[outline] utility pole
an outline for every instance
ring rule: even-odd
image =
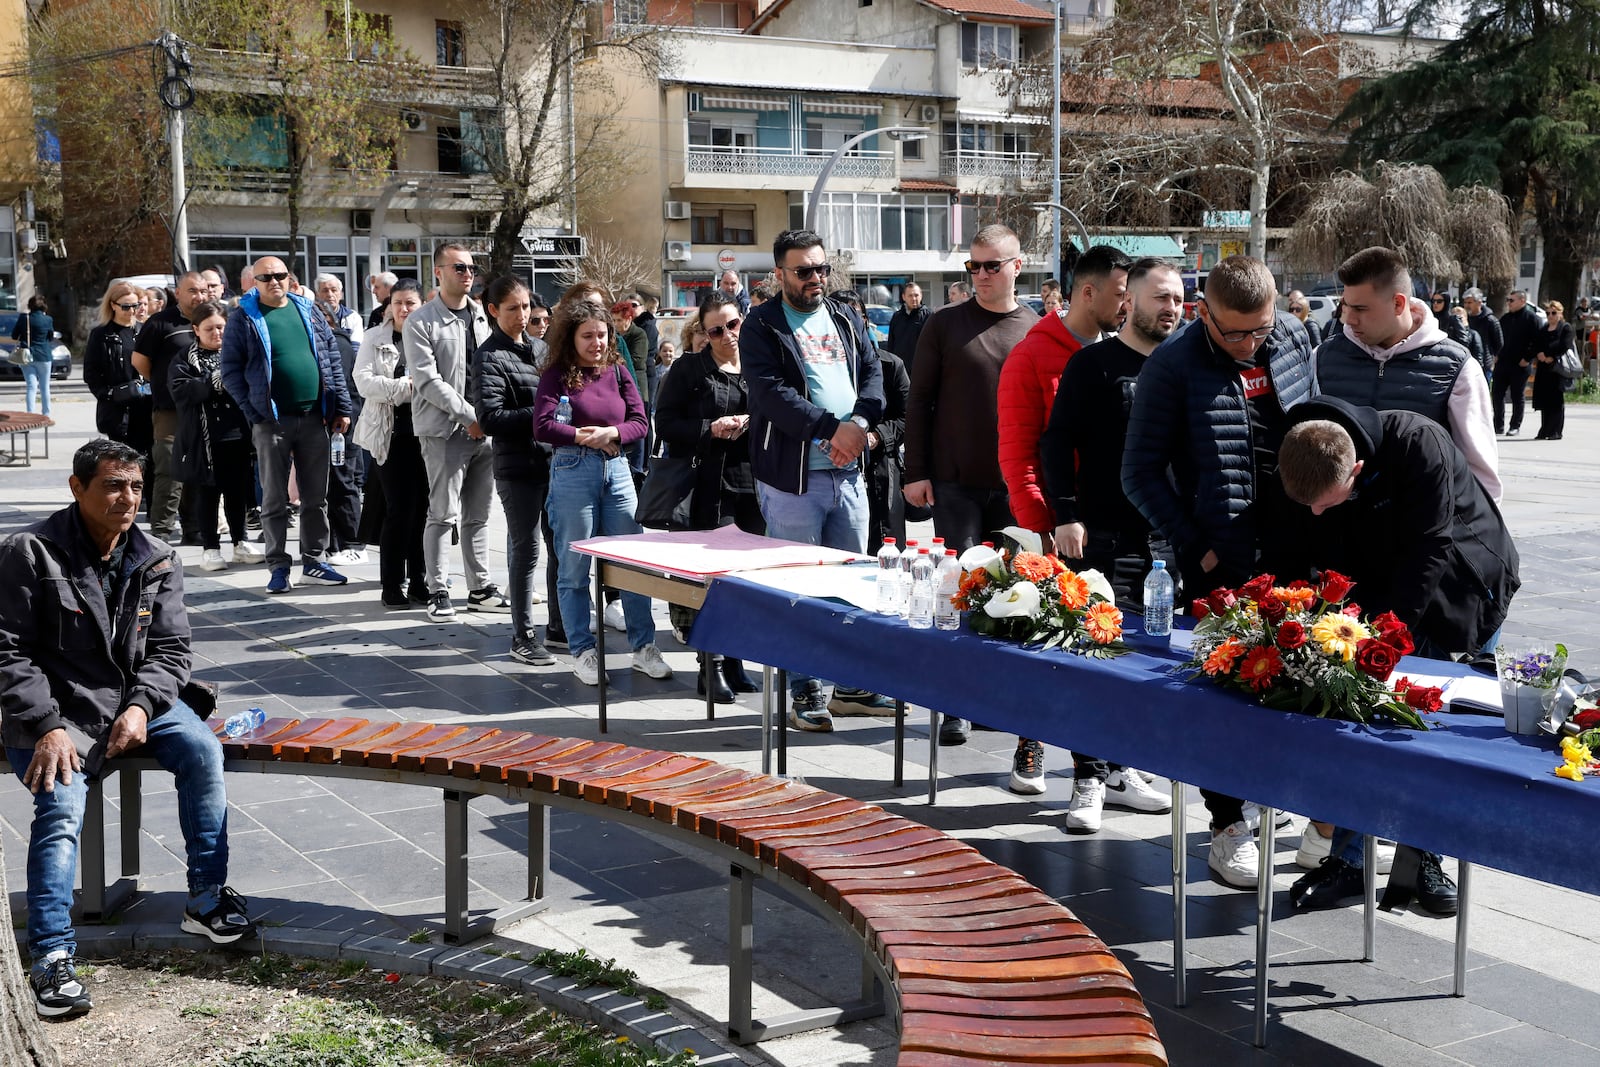
[[[1055,18],[1053,41],[1053,80],[1051,128],[1052,145],[1051,202],[1053,206],[1061,202],[1061,157],[1062,61],[1061,43],[1064,0],[1055,0],[1053,5]],[[1062,256],[1061,215],[1053,220],[1049,274],[1054,276],[1059,272]],[[1058,277],[1063,293],[1070,292],[1069,278]]]
[[[166,62],[166,76],[160,87],[160,95],[165,108],[172,185],[173,219],[171,230],[173,270],[175,277],[188,269],[190,255],[186,205],[187,197],[184,142],[185,125],[183,112],[194,103],[194,90],[189,78],[191,69],[186,44],[170,30],[163,33],[161,40]]]

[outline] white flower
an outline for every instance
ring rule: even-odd
[[[1087,569],[1076,573],[1088,584],[1091,595],[1097,594],[1109,602],[1115,603],[1115,592],[1107,578],[1098,569]]]
[[[983,609],[986,614],[995,619],[1026,617],[1034,617],[1039,611],[1042,601],[1041,593],[1033,582],[1020,581],[1010,587],[998,592],[986,602]]]
[[[1031,552],[1035,554],[1044,554],[1041,535],[1034,531],[1028,530],[1015,526],[1008,526],[1002,531],[1004,535],[1018,544],[1021,551]]]
[[[1003,575],[1003,562],[999,553],[994,549],[980,543],[973,546],[960,555],[958,561],[966,573],[980,569],[987,569],[993,577],[998,578]]]

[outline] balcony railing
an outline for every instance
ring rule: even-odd
[[[1019,181],[1033,176],[1039,165],[1040,157],[1037,153],[963,151],[943,153],[941,171],[946,178],[993,178],[1011,181]]]
[[[366,173],[338,170],[308,173],[302,184],[301,197],[346,200],[361,206],[373,206],[385,186],[392,181],[399,181],[395,201],[493,201],[498,186],[488,175],[417,171]],[[197,193],[255,196],[282,196],[288,193],[289,177],[282,171],[208,170],[190,171],[189,183]]]
[[[269,58],[263,53],[247,52],[219,49],[201,48],[194,51],[195,76],[203,84],[234,92],[265,89],[263,83],[269,79]],[[411,101],[423,104],[474,98],[474,103],[487,104],[495,100],[494,71],[488,68],[439,66],[428,66],[429,78],[417,86],[414,94],[407,94]]]
[[[687,155],[687,170],[692,173],[735,176],[742,175],[815,178],[834,153],[824,150],[809,150],[797,153],[783,151],[696,146],[690,145]],[[894,177],[894,156],[892,152],[865,151],[851,153],[842,158],[833,172],[834,177],[887,179]]]

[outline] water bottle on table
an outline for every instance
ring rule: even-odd
[[[344,433],[336,430],[330,437],[330,465],[335,466],[343,466],[345,462],[346,440]]]
[[[927,548],[919,548],[911,569],[912,579],[908,617],[911,627],[925,629],[934,627],[935,575],[934,567]]]
[[[224,721],[223,732],[229,739],[235,739],[243,735],[254,731],[264,725],[266,718],[265,712],[260,707],[252,707],[246,711],[235,714]]]
[[[953,601],[959,591],[962,572],[955,549],[946,549],[936,571],[936,597],[934,619],[937,628],[943,630],[956,630],[960,623],[960,613]]]
[[[908,538],[904,549],[900,554],[899,560],[901,585],[898,613],[902,620],[908,619],[910,607],[912,579],[912,566],[918,554],[917,540]]]
[[[1144,629],[1147,634],[1154,637],[1168,637],[1171,633],[1174,604],[1174,584],[1163,560],[1155,560],[1144,584]]]
[[[877,555],[879,570],[876,582],[877,600],[877,613],[887,615],[898,615],[901,589],[899,559],[900,555],[893,537],[885,537]]]
[[[571,425],[573,421],[573,412],[569,397],[563,394],[559,398],[555,414],[555,420],[558,424]]]

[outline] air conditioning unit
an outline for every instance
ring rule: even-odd
[[[370,233],[372,229],[373,214],[372,210],[353,210],[350,214],[350,227],[353,233],[360,234]]]
[[[688,201],[665,201],[664,212],[666,220],[688,220],[691,216],[691,205]]]
[[[407,130],[413,132],[427,132],[429,127],[426,115],[418,110],[406,108],[401,110],[401,118]]]
[[[665,245],[665,258],[668,262],[679,263],[689,262],[692,255],[692,246],[690,242],[680,241],[668,241]]]
[[[919,106],[919,121],[926,123],[938,122],[940,116],[940,107],[936,104],[923,104]]]

